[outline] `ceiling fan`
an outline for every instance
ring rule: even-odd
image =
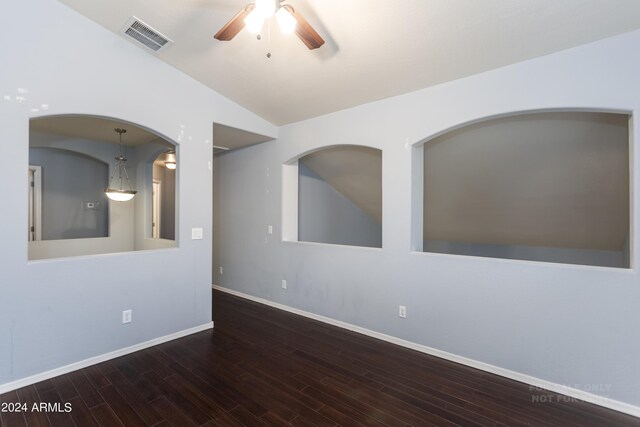
[[[284,0],[255,0],[255,3],[249,4],[242,9],[228,22],[217,32],[214,38],[221,41],[227,41],[231,40],[246,26],[248,30],[255,33],[259,33],[264,25],[264,21],[275,14],[278,24],[282,32],[289,34],[295,32],[302,42],[311,50],[318,48],[326,42],[323,39],[311,26],[300,13],[296,11],[293,7],[287,4],[281,4]]]

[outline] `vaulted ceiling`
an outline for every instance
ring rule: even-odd
[[[310,52],[295,36],[283,36],[274,21],[266,26],[261,39],[243,30],[233,41],[223,42],[212,39],[216,31],[250,0],[59,0],[118,35],[128,18],[135,16],[176,42],[158,55],[159,58],[276,125],[290,123],[452,80],[640,28],[640,0],[288,0],[290,4],[302,13],[327,42],[320,48]]]

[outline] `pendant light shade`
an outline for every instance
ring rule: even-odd
[[[261,31],[264,24],[264,17],[259,13],[257,8],[254,8],[244,20],[247,30],[252,33],[258,33]]]
[[[276,10],[276,0],[255,0],[255,9],[262,18],[267,18],[272,17]]]
[[[122,138],[122,134],[126,133],[126,129],[116,128],[113,130],[119,134],[119,151],[115,158],[115,162],[109,182],[108,188],[105,189],[105,193],[108,198],[115,201],[128,201],[132,199],[137,192],[132,188],[125,165],[127,160],[123,153]],[[124,187],[125,181],[127,188]]]
[[[175,151],[171,150],[167,152],[166,153],[166,160],[164,163],[166,168],[170,170],[175,170],[177,167],[176,159],[176,155]]]
[[[137,191],[125,190],[120,190],[109,188],[105,192],[108,198],[114,201],[128,201],[132,199],[135,195]]]
[[[281,30],[283,34],[291,34],[296,30],[297,22],[291,12],[291,6],[285,5],[280,7],[276,13],[276,19]]]

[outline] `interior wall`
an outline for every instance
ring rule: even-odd
[[[370,217],[366,213],[301,162],[298,167],[299,173],[299,198],[298,239],[301,241],[373,247],[382,247],[382,226]]]
[[[124,120],[152,130],[179,144],[181,168],[177,184],[179,197],[178,248],[162,251],[143,251],[28,262],[28,245],[24,231],[27,226],[27,193],[23,184],[3,188],[3,219],[0,223],[0,292],[0,391],[9,389],[21,379],[191,328],[211,326],[211,197],[212,121],[276,138],[278,129],[265,121],[54,0],[33,0],[2,5],[6,12],[0,16],[0,138],[3,142],[3,156],[8,159],[0,170],[0,182],[7,183],[24,176],[28,164],[29,118],[47,115],[88,114]],[[191,227],[203,227],[204,240],[190,240]],[[133,323],[121,324],[122,310],[133,309]],[[29,32],[24,32],[24,20],[14,18],[29,16]]]
[[[626,268],[622,251],[629,234],[629,116],[625,114],[597,113],[581,111],[521,114],[482,121],[448,132],[424,143],[423,229],[426,251],[446,252],[448,247],[455,252],[471,255],[514,258],[560,262],[574,259],[576,263]]]
[[[629,116],[625,114],[599,113],[580,111],[521,114],[482,121],[448,132],[424,143],[423,228],[423,251],[464,255],[628,268],[629,204]]]
[[[135,230],[134,223],[135,207],[133,203],[122,203],[108,202],[105,197],[105,205],[109,211],[108,237],[85,238],[81,239],[46,240],[28,242],[28,256],[30,260],[56,258],[124,252],[135,250],[134,241]],[[29,132],[29,146],[35,148],[50,148],[85,154],[104,163],[109,165],[109,175],[112,168],[117,146],[97,141],[38,132]],[[129,147],[127,153],[129,166],[137,164],[136,149]],[[132,185],[136,187],[136,176],[130,176]],[[73,175],[73,180],[77,179],[77,176]]]
[[[425,252],[510,259],[585,265],[621,268],[628,268],[628,258],[625,250],[620,251],[588,249],[567,248],[521,245],[507,245],[484,243],[461,242],[442,240],[426,239],[423,248]]]
[[[163,166],[157,164],[153,164],[152,180],[160,182],[161,193],[160,212],[160,239],[171,240],[175,240],[175,199],[176,195],[175,188],[176,170],[170,170]],[[151,218],[151,212],[148,217]]]
[[[176,246],[176,240],[158,239],[152,238],[152,184],[156,169],[160,169],[154,163],[158,155],[167,151],[166,141],[160,140],[156,140],[149,143],[136,147],[136,155],[140,160],[136,163],[133,175],[136,177],[136,188],[139,192],[134,199],[135,213],[135,229],[134,250],[148,250],[172,248]]]
[[[175,240],[175,199],[176,195],[175,188],[175,171],[163,167],[163,184],[161,190],[161,221],[160,236],[162,239]]]
[[[42,167],[42,240],[49,240],[100,237],[108,237],[108,205],[104,190],[107,185],[109,177],[109,169],[108,165],[84,155],[65,150],[46,148],[30,148],[29,153],[29,164]],[[95,202],[98,207],[91,209],[86,209],[85,202]]]
[[[594,110],[636,113],[640,106],[640,56],[632,54],[640,47],[640,31],[634,32],[429,88],[282,127],[279,140],[216,157],[216,187],[215,266],[224,266],[224,275],[215,274],[215,283],[233,290],[526,375],[640,406],[640,372],[636,366],[640,345],[635,326],[640,322],[640,283],[635,265],[638,243],[637,227],[632,227],[631,246],[632,270],[412,252],[412,208],[413,156],[422,141],[464,124],[515,112],[546,110]],[[282,164],[304,153],[327,145],[358,143],[383,149],[383,249],[374,251],[364,248],[281,241],[282,193]],[[632,148],[632,224],[638,224],[636,207],[638,155]],[[407,319],[398,318],[398,304],[407,306]],[[266,235],[267,224],[274,224],[274,236]],[[288,290],[281,289],[281,279],[288,279]]]

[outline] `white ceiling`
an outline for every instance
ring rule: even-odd
[[[327,42],[323,47],[310,52],[295,36],[282,36],[275,24],[267,26],[261,41],[244,30],[232,41],[222,42],[212,39],[215,32],[250,0],[59,0],[117,34],[132,14],[175,41],[174,45],[159,54],[160,58],[234,101],[277,125],[298,121],[379,99],[412,91],[640,28],[640,0],[291,0],[287,1],[301,12]]]

